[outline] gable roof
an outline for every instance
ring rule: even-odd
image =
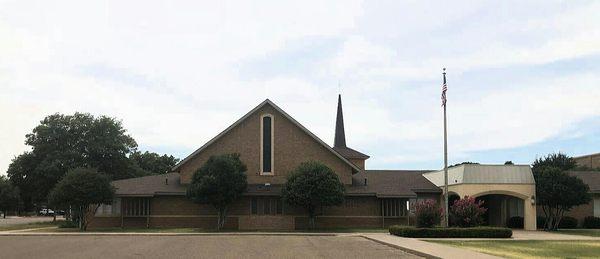
[[[422,170],[366,170],[357,174],[353,175],[353,185],[347,189],[347,195],[374,195],[380,198],[405,197],[416,197],[418,193],[440,193],[441,189],[426,179],[423,174],[432,171]],[[364,184],[364,179],[367,179],[367,185]]]
[[[173,171],[177,171],[179,167],[187,162],[192,158],[201,152],[206,148],[228,133],[230,131],[249,117],[254,113],[261,108],[266,105],[270,105],[272,107],[299,128],[307,134],[341,160],[352,168],[355,172],[360,172],[360,169],[343,156],[334,150],[328,145],[307,129],[292,117],[268,99],[266,99],[257,106],[235,122],[195,151],[182,160],[171,169]]]

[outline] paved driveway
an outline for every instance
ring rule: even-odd
[[[168,258],[345,258],[419,258],[400,250],[359,237],[341,236],[0,236],[0,249],[2,258]]]

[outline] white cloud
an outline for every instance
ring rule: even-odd
[[[337,83],[341,80],[349,144],[372,153],[371,166],[432,160],[431,153],[437,152],[441,129],[439,106],[439,68],[449,66],[456,77],[485,68],[546,64],[557,61],[600,54],[600,5],[595,2],[564,7],[565,3],[551,3],[538,10],[524,5],[468,3],[437,4],[421,1],[364,3],[360,1],[326,2],[318,1],[284,2],[280,1],[252,2],[195,3],[101,1],[97,2],[61,1],[47,2],[9,1],[0,4],[0,113],[6,123],[1,124],[0,172],[4,172],[11,158],[28,148],[23,145],[24,137],[44,116],[52,113],[82,111],[113,116],[122,120],[132,136],[143,146],[161,146],[176,150],[193,150],[266,98],[270,98],[325,141],[332,142]],[[475,150],[516,147],[545,140],[568,130],[577,122],[599,115],[598,99],[598,69],[590,71],[578,71],[542,80],[527,78],[512,82],[510,89],[484,87],[472,91],[464,102],[452,100],[450,125],[453,149],[464,157]],[[238,69],[245,61],[266,58],[308,38],[328,38],[341,42],[339,48],[317,60],[308,71],[248,79],[238,78]],[[410,82],[436,80],[431,89]],[[501,109],[489,103],[502,103]],[[492,13],[489,9],[505,10]]]

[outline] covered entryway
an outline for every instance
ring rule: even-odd
[[[490,226],[505,227],[511,217],[524,217],[524,201],[521,199],[513,196],[500,194],[489,194],[481,196],[475,198],[479,201],[480,200],[484,202],[483,205],[487,210],[484,216],[484,224]]]
[[[484,206],[488,208],[484,219],[488,225],[495,226],[505,226],[509,218],[513,216],[519,216],[524,218],[524,230],[536,230],[535,182],[529,165],[496,165],[462,164],[448,169],[448,190],[450,194],[449,198],[469,196],[484,200]],[[423,174],[427,179],[439,187],[443,187],[444,183],[444,172],[443,170]]]

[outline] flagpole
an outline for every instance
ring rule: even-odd
[[[448,169],[447,138],[447,130],[446,107],[446,99],[444,95],[443,105],[444,123],[444,201],[445,199],[444,206],[444,227],[449,227],[448,206]],[[443,75],[444,87],[446,87],[446,71],[445,73],[446,68],[443,68]]]

